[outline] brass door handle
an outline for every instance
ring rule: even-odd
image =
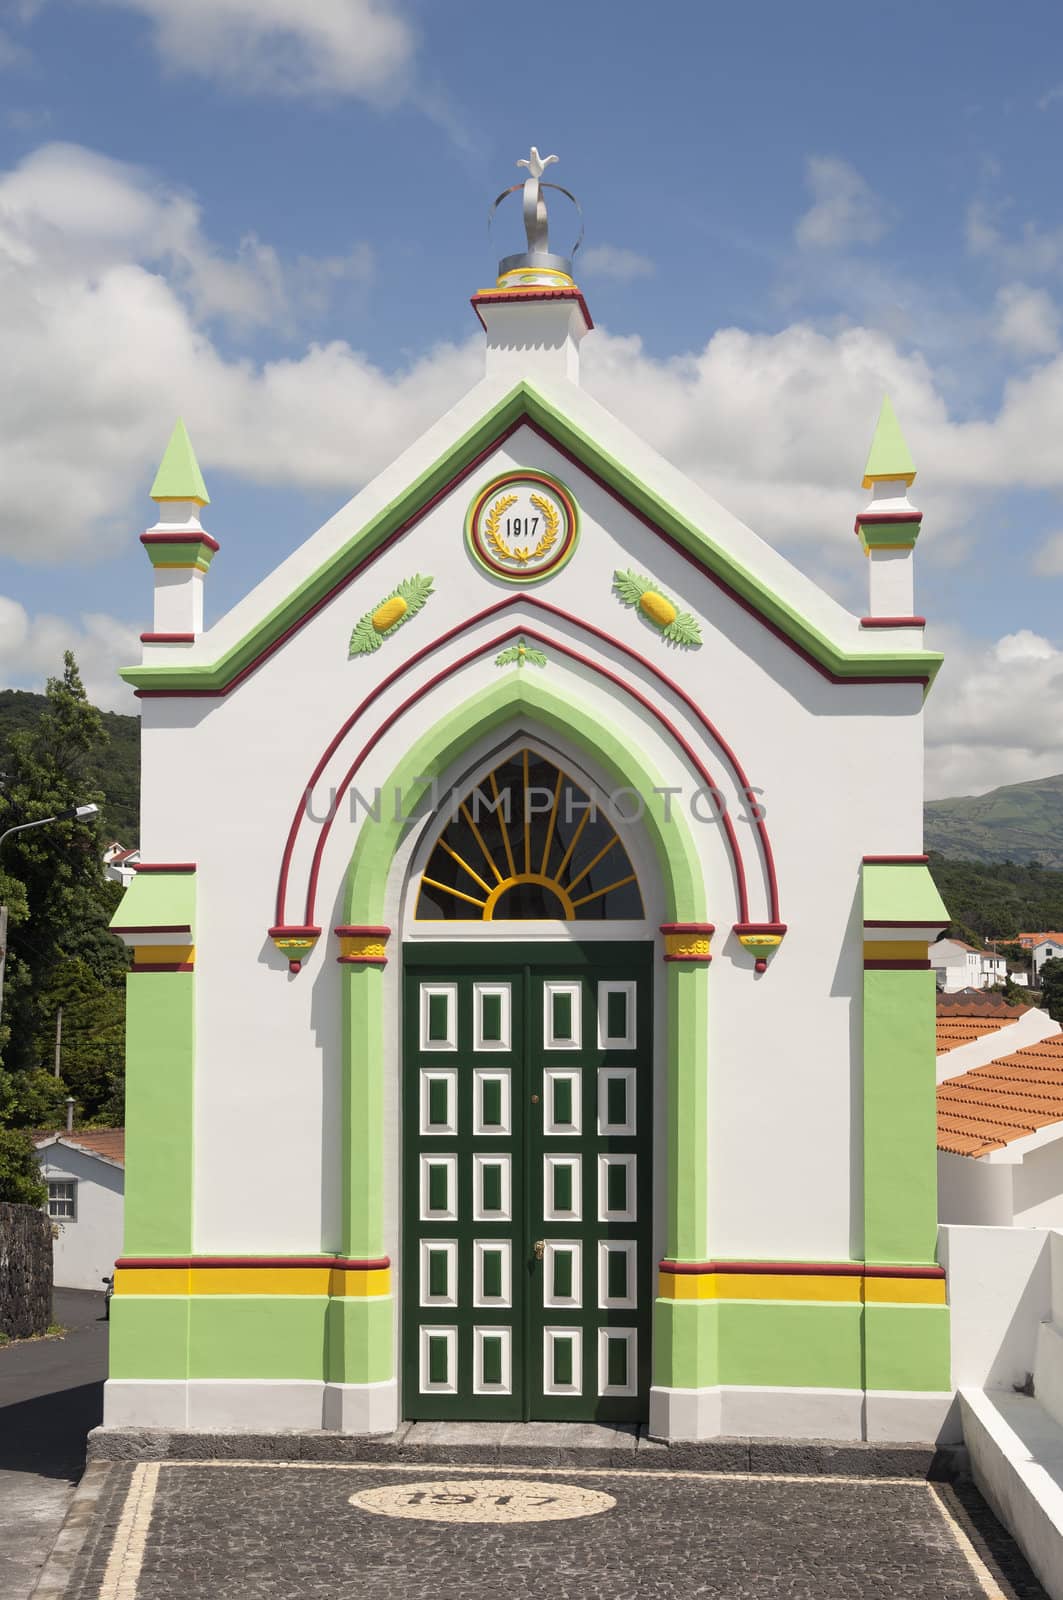
[[[540,1239],[534,1242],[533,1249],[535,1260],[542,1261],[545,1254],[546,1244],[545,1240]]]

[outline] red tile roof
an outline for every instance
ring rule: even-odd
[[[938,1149],[949,1153],[977,1157],[1024,1137],[1052,1123],[1063,1122],[1063,1032],[937,1085]]]
[[[1029,1007],[1025,1005],[1009,1005],[1001,994],[957,992],[937,995],[937,1036],[936,1053],[940,1055],[1018,1021]]]
[[[124,1166],[125,1129],[92,1128],[69,1131],[63,1130],[35,1130],[32,1135],[34,1142],[38,1147],[50,1140],[58,1138],[62,1144],[74,1147]]]

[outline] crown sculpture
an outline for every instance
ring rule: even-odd
[[[504,190],[493,203],[490,215],[492,222],[496,209],[511,195],[522,190],[522,210],[528,250],[502,258],[499,262],[497,284],[498,288],[545,287],[568,287],[573,285],[573,260],[583,241],[582,210],[574,195],[562,186],[541,181],[544,171],[560,159],[555,155],[541,156],[533,145],[529,157],[518,161],[517,166],[528,170],[527,179]],[[547,188],[562,194],[573,204],[580,219],[580,234],[569,256],[551,253],[549,243],[549,222],[544,192]]]

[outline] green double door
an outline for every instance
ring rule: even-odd
[[[648,1407],[653,1266],[651,1258],[652,944],[409,944],[405,951],[403,1099],[403,1356],[405,1415],[417,1419],[642,1420]]]

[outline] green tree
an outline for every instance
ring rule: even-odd
[[[1063,960],[1056,958],[1046,960],[1041,969],[1040,978],[1042,997],[1041,1005],[1057,1023],[1063,1023]]]
[[[56,823],[13,836],[5,846],[3,863],[11,926],[4,999],[4,1034],[0,1036],[3,1066],[16,1084],[9,1098],[8,1120],[31,1126],[48,1101],[34,1075],[53,1055],[56,1011],[68,993],[75,1013],[71,1024],[81,1041],[73,1059],[79,1094],[94,1113],[113,1100],[117,1079],[113,1063],[114,994],[120,991],[127,964],[124,950],[106,931],[120,889],[102,877],[99,818]],[[3,790],[0,794],[0,830],[102,798],[88,775],[108,744],[100,713],[88,702],[73,655],[67,652],[62,676],[48,679],[44,708],[34,725],[9,734]],[[90,1038],[108,1038],[91,1060],[84,1053]]]
[[[47,1201],[47,1186],[42,1179],[33,1144],[28,1134],[18,1129],[0,1128],[0,1200],[40,1207]]]

